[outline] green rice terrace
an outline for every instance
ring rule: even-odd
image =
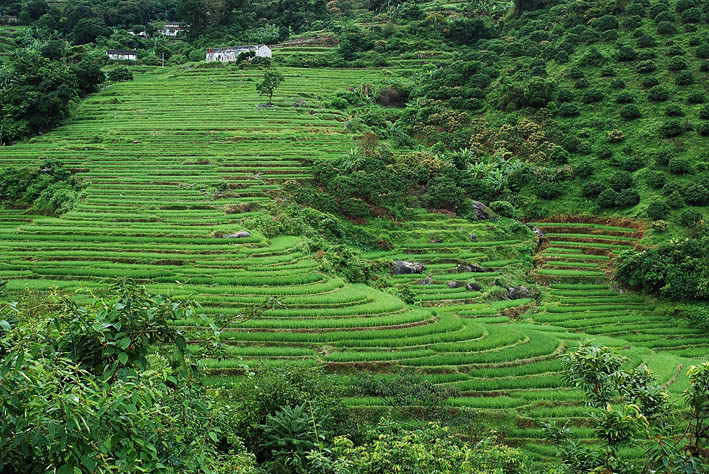
[[[563,384],[561,356],[585,340],[615,348],[629,358],[628,366],[647,365],[677,399],[688,384],[684,368],[708,358],[709,337],[656,311],[653,298],[613,288],[608,277],[613,256],[641,244],[644,226],[632,222],[549,218],[514,227],[509,219],[476,222],[431,212],[385,229],[395,248],[363,254],[371,262],[416,261],[426,266],[421,274],[378,276],[394,288],[408,287],[420,305],[408,305],[394,294],[325,273],[297,236],[266,237],[243,224],[266,216],[262,206],[284,182],[312,176],[303,158],[335,158],[353,147],[353,135],[347,132],[348,114],[326,107],[325,100],[337,91],[369,81],[388,79],[407,72],[382,69],[282,69],[285,79],[275,98],[275,107],[263,107],[253,87],[260,71],[179,67],[136,71],[136,81],[115,84],[84,100],[72,119],[54,131],[0,150],[0,166],[35,165],[46,159],[59,160],[84,180],[83,200],[60,218],[28,215],[24,210],[0,210],[0,273],[9,291],[58,289],[64,292],[105,288],[118,276],[133,279],[153,292],[197,300],[206,316],[238,315],[246,305],[275,297],[279,304],[259,317],[228,328],[229,358],[205,361],[211,386],[228,386],[244,374],[244,366],[322,366],[335,379],[343,381],[362,371],[386,378],[409,368],[434,383],[456,387],[461,395],[447,402],[453,409],[470,410],[537,461],[551,460],[555,448],[542,438],[541,424],[550,420],[570,420],[572,430],[583,437],[593,437],[585,418],[582,392]],[[358,411],[374,413],[387,409],[378,398],[349,396],[345,401]],[[201,323],[197,318],[173,321],[188,330]],[[625,448],[634,457],[643,457],[643,447]],[[248,237],[233,236],[247,230]]]

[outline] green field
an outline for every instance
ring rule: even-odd
[[[523,446],[537,460],[549,459],[554,449],[542,442],[541,421],[569,418],[576,433],[591,436],[583,422],[582,392],[564,387],[559,356],[586,339],[621,349],[634,365],[647,364],[676,396],[688,385],[681,368],[708,356],[709,338],[654,311],[655,302],[639,295],[621,294],[609,287],[605,272],[612,253],[635,245],[643,233],[634,228],[592,224],[540,222],[534,224],[547,233],[547,243],[538,253],[532,232],[428,213],[385,230],[397,248],[364,255],[373,261],[416,260],[426,264],[425,274],[386,277],[394,287],[408,283],[421,306],[408,306],[392,294],[363,285],[352,285],[321,270],[315,260],[303,250],[296,235],[268,239],[242,223],[271,217],[260,208],[243,205],[271,200],[268,192],[287,180],[307,179],[309,172],[302,159],[334,157],[353,147],[345,113],[327,108],[324,101],[337,90],[398,75],[388,70],[284,69],[285,83],[275,98],[276,107],[265,108],[254,90],[259,71],[224,68],[184,68],[146,70],[132,82],[116,84],[85,100],[69,123],[43,136],[0,150],[0,166],[35,165],[47,158],[60,160],[86,181],[85,199],[61,218],[29,216],[21,211],[0,210],[0,271],[10,290],[58,288],[66,292],[104,287],[118,277],[130,277],[153,291],[198,301],[207,316],[236,315],[246,306],[275,296],[281,304],[258,319],[230,328],[226,335],[232,347],[226,360],[206,360],[211,385],[229,385],[246,364],[322,366],[346,381],[354,371],[373,371],[385,377],[409,368],[437,383],[454,385],[463,396],[450,401],[451,407],[473,411],[505,434],[506,441]],[[537,296],[508,301],[499,291],[499,279],[515,284],[537,281]],[[374,410],[382,404],[375,398],[350,397],[347,403],[359,410]],[[457,265],[473,261],[492,271],[482,273],[458,272]],[[448,281],[479,282],[482,291],[449,287]],[[218,236],[242,230],[252,231],[249,238],[229,239]],[[200,323],[194,319],[174,322],[189,329]]]

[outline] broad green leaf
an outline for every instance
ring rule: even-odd
[[[128,356],[125,352],[121,352],[118,356],[118,359],[120,363],[125,365],[128,361]]]

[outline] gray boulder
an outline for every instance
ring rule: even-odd
[[[424,286],[430,285],[433,283],[433,279],[431,277],[427,277],[427,278],[418,281],[413,284]]]
[[[492,272],[492,269],[485,268],[477,264],[469,263],[462,263],[464,264],[459,264],[457,268],[459,273],[466,272],[479,273]]]
[[[453,289],[457,288],[461,285],[456,281],[449,281],[447,284],[448,288]]]
[[[223,238],[231,239],[238,238],[245,238],[250,237],[250,232],[246,231],[240,231],[233,233],[224,235]]]
[[[542,230],[536,227],[533,227],[532,230],[536,237],[541,238],[545,237],[546,235]]]
[[[495,215],[491,209],[481,202],[477,201],[473,201],[472,208],[473,212],[478,220],[485,220],[493,218]]]
[[[421,274],[425,268],[425,266],[418,262],[410,262],[397,260],[393,262],[391,271],[393,275],[402,274]]]
[[[471,242],[478,242],[478,239],[476,235],[471,233],[469,236]]]
[[[466,289],[469,291],[475,291],[475,292],[483,290],[480,284],[476,282],[471,282],[466,285]]]
[[[513,300],[530,297],[531,292],[524,286],[521,285],[517,287],[507,287],[507,297]]]

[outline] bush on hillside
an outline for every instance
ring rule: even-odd
[[[680,224],[685,227],[693,227],[697,225],[702,220],[703,216],[699,211],[692,209],[687,209],[681,213],[680,218]]]
[[[624,171],[620,171],[611,176],[609,183],[611,188],[616,191],[619,191],[623,189],[631,188],[633,185],[633,179],[631,173]]]
[[[673,103],[669,103],[665,109],[665,115],[671,117],[680,117],[684,116],[684,109],[679,104]]]
[[[651,48],[656,47],[657,43],[656,39],[652,36],[647,34],[644,34],[637,39],[637,44],[639,48]]]
[[[685,201],[689,204],[695,206],[702,206],[706,204],[709,200],[709,190],[703,185],[699,183],[688,183],[680,192]]]
[[[686,10],[680,15],[682,22],[686,24],[695,24],[700,22],[702,17],[702,11],[698,8],[694,7]]]
[[[648,206],[646,213],[647,217],[653,220],[657,220],[664,219],[670,213],[670,209],[666,202],[662,201],[652,201]]]
[[[657,67],[655,63],[654,62],[650,60],[645,60],[647,61],[642,61],[637,64],[636,67],[636,71],[643,74],[650,73],[656,71]]]
[[[663,85],[656,85],[651,88],[648,94],[648,99],[654,102],[658,102],[667,100],[670,96],[671,92],[668,88]]]
[[[623,62],[632,61],[637,58],[637,53],[632,47],[627,45],[623,45],[618,48],[616,55],[616,60]]]
[[[709,238],[705,234],[703,237],[670,242],[654,249],[641,252],[630,250],[622,252],[616,260],[615,271],[615,277],[621,284],[631,287],[641,289],[646,292],[660,295],[676,300],[709,299]]]
[[[692,169],[691,163],[689,159],[685,157],[675,157],[670,159],[668,163],[668,170],[673,174],[678,174],[678,175],[690,173]]]
[[[657,32],[662,35],[673,35],[677,33],[677,29],[674,23],[667,21],[662,21],[657,26]]]
[[[646,177],[646,182],[651,188],[656,189],[660,189],[666,184],[667,180],[665,174],[660,171],[650,171]]]
[[[627,91],[622,91],[616,96],[615,101],[616,103],[621,104],[627,104],[631,103],[635,101],[635,99],[634,95]]]
[[[701,104],[705,102],[706,102],[706,96],[703,91],[699,90],[692,90],[694,91],[690,91],[687,97],[687,103],[691,105],[694,104]]]
[[[119,66],[111,70],[109,70],[107,76],[108,80],[113,82],[132,81],[133,79],[133,74],[128,68],[123,66]]]
[[[626,208],[631,207],[637,205],[640,201],[640,195],[636,190],[632,189],[622,189],[618,194],[616,198],[616,206],[620,208]]]
[[[649,89],[655,86],[658,86],[660,82],[659,81],[656,76],[646,76],[648,77],[643,77],[641,81],[641,85],[646,88]]]
[[[679,56],[673,56],[669,61],[667,65],[668,70],[673,71],[678,71],[686,69],[688,67],[685,59]]]
[[[615,208],[619,193],[612,189],[604,189],[598,196],[598,203],[601,208],[611,209],[610,208]]]
[[[602,182],[598,181],[590,181],[592,182],[585,183],[582,188],[582,194],[584,197],[593,198],[598,197],[603,191],[607,189],[606,184]]]
[[[620,111],[620,115],[623,119],[627,121],[635,119],[641,117],[642,115],[639,108],[633,104],[629,104],[622,107]]]
[[[707,137],[709,136],[709,122],[702,122],[697,128],[697,130],[698,134],[702,136]]]
[[[681,71],[675,79],[675,84],[679,86],[685,86],[690,85],[694,83],[694,78],[693,74],[689,71]]]
[[[494,201],[489,204],[490,209],[497,214],[503,217],[512,218],[516,218],[517,212],[515,208],[512,204],[507,201]]]
[[[675,137],[683,134],[684,128],[679,120],[675,119],[669,119],[662,124],[659,130],[659,132],[662,137],[669,138]]]

